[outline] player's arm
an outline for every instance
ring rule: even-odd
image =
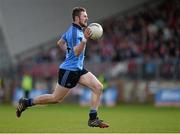
[[[58,40],[57,45],[64,51],[66,51],[67,48],[66,41],[62,38]]]
[[[84,32],[84,37],[86,38],[83,38],[81,42],[79,42],[81,43],[75,46],[74,46],[73,50],[74,48],[74,52],[76,56],[79,56],[84,49],[85,49],[86,43],[89,38],[91,35],[91,30],[88,28],[86,28]]]

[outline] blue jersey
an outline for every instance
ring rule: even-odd
[[[83,50],[79,56],[77,56],[75,55],[73,47],[80,44],[80,43],[84,37],[83,30],[81,27],[76,24],[73,23],[67,31],[63,34],[61,38],[66,42],[67,46],[66,54],[66,58],[64,62],[59,66],[59,68],[73,71],[81,70],[83,69],[83,65],[84,57],[85,50]]]

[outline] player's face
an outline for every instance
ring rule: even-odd
[[[81,27],[87,27],[88,16],[86,12],[81,12],[81,15],[79,17],[79,23]]]

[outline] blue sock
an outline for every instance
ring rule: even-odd
[[[97,110],[93,109],[91,109],[89,115],[90,120],[96,119],[97,117]]]
[[[33,102],[33,98],[29,98],[31,99],[28,99],[27,104],[28,107],[35,105]]]

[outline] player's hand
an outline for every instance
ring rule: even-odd
[[[92,34],[92,30],[91,32],[90,28],[86,28],[84,32],[84,36],[86,39],[90,39],[89,38]]]

